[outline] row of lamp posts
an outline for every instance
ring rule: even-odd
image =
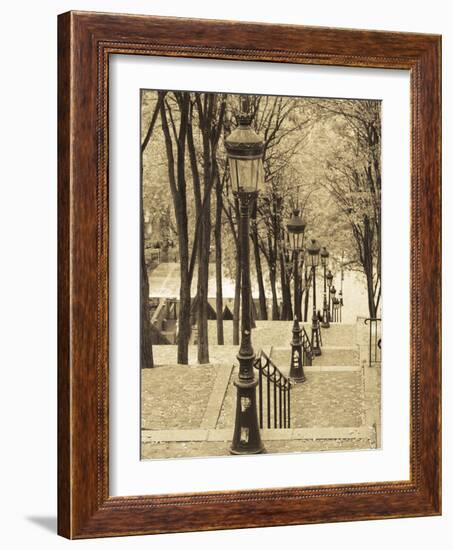
[[[241,111],[238,117],[238,126],[224,141],[229,164],[232,189],[239,202],[239,237],[241,249],[241,336],[240,347],[237,357],[239,364],[239,374],[234,382],[237,392],[234,432],[230,450],[231,454],[256,454],[265,451],[260,434],[256,404],[256,387],[258,383],[254,373],[255,355],[251,340],[251,306],[249,248],[250,209],[264,183],[263,155],[264,143],[251,126],[252,119],[248,97],[244,95],[241,99]],[[305,378],[302,360],[302,331],[297,314],[299,266],[299,255],[304,252],[305,223],[300,216],[300,211],[296,209],[287,225],[294,262],[294,297],[295,301],[290,376],[296,382],[303,382]],[[320,259],[324,270],[324,285],[322,326],[327,329],[333,319],[330,309],[330,305],[335,297],[335,289],[332,284],[333,277],[330,271],[326,274],[327,262],[329,255],[325,247],[321,249],[316,240],[312,239],[306,250],[307,263],[312,272],[313,290],[313,309],[311,335],[312,351],[314,355],[321,355],[321,341],[320,326],[316,306],[316,272]],[[329,290],[329,308],[327,304],[327,284]]]

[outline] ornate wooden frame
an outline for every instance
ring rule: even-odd
[[[78,12],[70,12],[59,16],[58,192],[59,269],[58,422],[58,530],[61,535],[74,538],[234,528],[433,515],[441,514],[441,232],[441,85],[440,80],[441,38],[435,35],[339,29]],[[411,88],[411,372],[411,426],[410,481],[152,496],[110,497],[108,489],[108,83],[110,54],[131,54],[385,68],[410,70]]]

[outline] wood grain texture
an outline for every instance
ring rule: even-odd
[[[156,17],[72,12],[59,16],[59,127],[58,131],[59,177],[59,372],[59,468],[59,534],[71,538],[235,528],[441,514],[440,444],[441,269],[440,92],[441,37],[432,35],[214,21]],[[412,113],[411,138],[411,426],[410,481],[154,496],[110,497],[108,489],[108,60],[110,54],[164,55],[168,56],[406,69],[410,71]]]

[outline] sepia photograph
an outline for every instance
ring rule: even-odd
[[[142,89],[140,93],[141,207],[140,325],[141,427],[141,460],[153,459],[376,449],[381,448],[381,333],[382,311],[381,276],[381,101],[377,98],[335,98],[250,95],[196,91]]]

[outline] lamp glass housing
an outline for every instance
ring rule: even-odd
[[[325,246],[321,248],[320,255],[322,267],[327,265],[327,261],[330,255],[326,247]]]
[[[331,271],[332,270],[329,270],[326,276],[327,283],[329,287],[330,288],[332,284],[334,276],[333,275]]]
[[[245,158],[229,157],[229,163],[232,187],[233,192],[237,193],[241,192],[252,193],[262,190],[264,186],[264,172],[262,158]]]
[[[315,268],[319,265],[320,251],[320,247],[316,240],[312,239],[310,244],[307,248],[307,255],[308,265],[314,268]]]
[[[261,137],[255,132],[251,126],[251,117],[246,114],[239,115],[239,125],[225,140],[225,146],[228,158],[230,170],[232,187],[233,193],[255,193],[261,190],[264,186],[264,172],[263,161],[264,143]]]
[[[289,237],[290,246],[293,251],[298,251],[302,250],[304,243],[304,234],[306,225],[300,216],[300,211],[296,208],[287,224],[287,229]]]

